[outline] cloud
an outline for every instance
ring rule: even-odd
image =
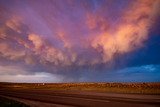
[[[63,43],[65,49],[66,48],[71,49],[72,46],[68,39],[70,38],[67,38],[65,32],[61,31],[59,33],[58,31],[58,35],[60,39]]]
[[[25,51],[21,50],[17,49],[19,50],[11,48],[7,43],[0,43],[0,55],[5,58],[12,60],[17,60],[23,58],[25,55]]]
[[[26,68],[30,68],[29,72],[44,72],[55,73],[65,75],[69,77],[74,76],[73,74],[78,75],[73,78],[78,80],[80,75],[84,72],[97,71],[97,72],[110,71],[110,69],[114,69],[114,63],[118,63],[116,57],[120,58],[124,55],[129,54],[143,47],[144,43],[149,38],[150,28],[154,29],[154,25],[158,19],[159,1],[157,0],[114,1],[78,1],[59,1],[47,1],[43,2],[29,1],[26,0],[17,2],[13,1],[0,1],[0,24],[0,63],[7,66],[7,64],[11,65],[18,64],[22,65]]]
[[[92,74],[85,72],[79,79],[79,81],[92,81],[105,82],[103,81],[112,82],[159,82],[160,80],[159,75],[160,77],[160,71],[159,73],[160,67],[160,65],[156,65],[150,64],[152,65],[146,65],[138,66],[128,67],[116,70],[109,72],[104,72],[100,73],[94,72],[96,74]]]
[[[6,38],[5,27],[1,27],[0,30],[0,39],[5,39]]]
[[[96,14],[97,15],[90,14],[92,13],[87,13],[86,18],[87,16],[87,20],[86,23],[90,30],[96,29],[97,28],[101,30],[101,31],[108,30],[106,29],[110,26],[109,25],[107,21],[104,17],[101,16]]]
[[[20,20],[21,19],[15,16],[14,15],[11,19],[7,20],[6,25],[6,26],[19,33],[21,33],[20,26],[21,28]]]
[[[65,78],[64,76],[56,74],[43,72],[31,72],[33,71],[29,69],[24,67],[25,66],[17,65],[6,65],[8,66],[4,65],[6,66],[0,66],[0,81],[11,82],[33,82],[31,83],[38,82],[63,82]]]
[[[120,81],[125,82],[125,81],[132,82],[156,82],[160,81],[159,77],[160,75],[159,68],[160,70],[160,65],[142,65],[144,66],[129,67],[119,70],[118,70],[110,75],[113,75],[109,77],[108,75],[108,81],[110,78],[110,81],[118,81],[122,82]]]
[[[40,36],[39,36],[35,34],[29,34],[28,38],[31,42],[32,40],[32,44],[33,43],[36,50],[40,50],[38,49],[42,48],[43,44],[44,44],[43,41]]]
[[[63,82],[63,76],[58,75],[54,74],[47,73],[43,72],[39,73],[37,73],[30,75],[32,74],[28,75],[19,74],[15,75],[0,75],[0,81],[12,82],[16,82],[16,83],[20,82],[20,83],[24,82],[35,83],[50,82],[55,82],[53,83],[58,82]]]
[[[70,64],[69,60],[70,61],[66,55],[67,54],[63,54],[63,53],[60,49],[56,48],[53,46],[49,45],[49,43],[43,39],[39,35],[33,34],[29,34],[28,37],[29,40],[32,41],[33,45],[34,43],[34,48],[32,48],[35,53],[35,54],[39,55],[41,59],[40,59],[43,64],[44,62],[44,64],[48,62],[53,63],[55,65],[65,65]]]
[[[144,0],[140,1],[139,0],[130,3],[129,6],[120,11],[121,14],[119,14],[120,18],[115,20],[113,23],[110,19],[111,15],[105,13],[105,7],[98,7],[95,11],[87,10],[83,14],[78,12],[76,14],[82,16],[77,19],[72,21],[71,22],[72,11],[70,12],[71,16],[64,15],[65,10],[59,5],[53,12],[57,11],[61,13],[61,15],[55,14],[51,15],[44,12],[46,9],[42,11],[36,10],[42,8],[39,3],[33,3],[33,5],[26,5],[30,8],[24,8],[24,11],[28,14],[24,14],[23,10],[19,10],[19,6],[15,5],[18,6],[14,9],[20,11],[14,11],[15,15],[11,14],[11,18],[7,19],[5,25],[7,30],[5,32],[2,28],[1,38],[3,38],[11,36],[8,29],[12,29],[16,36],[10,38],[12,42],[16,40],[19,44],[19,45],[24,47],[23,52],[29,51],[33,54],[40,58],[39,62],[44,64],[47,62],[52,63],[57,66],[58,65],[67,66],[77,64],[77,66],[94,65],[108,62],[114,60],[114,56],[117,54],[122,54],[130,52],[138,48],[143,46],[143,42],[147,39],[148,35],[149,29],[152,25],[152,21],[155,21],[156,7],[157,1]],[[7,54],[10,59],[14,59],[11,55]],[[29,60],[26,58],[24,61],[29,64]],[[70,8],[70,4],[66,4],[67,8]],[[76,23],[80,27],[78,28],[75,27]],[[80,7],[85,10],[84,6]],[[28,57],[25,53],[23,56]],[[45,17],[49,15],[51,17]],[[75,8],[79,11],[81,10]],[[48,4],[49,6],[52,4]],[[34,8],[31,7],[34,6]]]
[[[103,58],[103,62],[107,62],[113,59],[114,55],[118,53],[122,54],[125,53],[132,51],[142,46],[144,41],[146,40],[148,36],[149,28],[151,28],[153,22],[151,21],[155,20],[155,15],[152,15],[155,13],[155,9],[154,6],[159,2],[148,0],[141,0],[143,1],[138,1],[133,3],[127,10],[122,18],[120,23],[116,26],[115,25],[116,30],[112,32],[106,31],[97,36],[93,42],[92,45],[94,48],[99,48],[97,47],[102,46],[104,53]]]
[[[26,64],[27,64],[31,65],[36,64],[35,57],[34,59],[32,55],[27,55],[24,60]]]
[[[4,65],[6,66],[0,66],[0,74],[1,76],[6,75],[16,75],[19,74],[26,75],[30,72],[28,70],[22,67],[13,65],[6,65],[8,66]]]

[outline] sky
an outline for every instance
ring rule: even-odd
[[[0,82],[160,82],[160,4],[160,0],[0,0]]]

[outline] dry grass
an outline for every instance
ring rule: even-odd
[[[42,84],[44,83],[0,83],[0,88],[24,89],[34,89],[57,90],[74,90],[91,91],[105,92],[122,93],[133,93],[150,94],[160,94],[160,83],[48,83]]]

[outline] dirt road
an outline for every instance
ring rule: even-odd
[[[24,99],[32,101],[36,101],[51,104],[64,105],[80,107],[121,107],[160,107],[160,95],[152,95],[126,94],[105,93],[92,92],[82,91],[61,91],[43,90],[31,90],[27,89],[23,90],[18,90],[0,89],[0,95],[16,98],[24,100]],[[39,106],[41,106],[40,104]]]

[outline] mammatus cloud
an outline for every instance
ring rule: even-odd
[[[26,16],[21,16],[24,14],[20,12],[22,11],[16,12],[17,16],[13,15],[5,22],[4,28],[1,28],[1,37],[5,43],[1,44],[1,52],[2,56],[7,58],[14,59],[27,55],[26,52],[28,50],[32,51],[35,55],[39,56],[40,62],[44,63],[49,62],[55,65],[61,65],[66,66],[74,64],[79,65],[86,65],[86,64],[90,65],[101,63],[105,63],[113,60],[115,54],[121,54],[129,52],[134,50],[142,46],[144,41],[147,39],[149,29],[152,25],[152,24],[155,19],[157,13],[155,7],[159,2],[155,0],[139,0],[129,4],[129,6],[122,12],[121,17],[117,20],[119,20],[113,27],[109,27],[109,23],[110,24],[115,22],[108,22],[106,17],[104,17],[107,12],[100,8],[94,15],[89,11],[82,16],[86,20],[80,20],[84,21],[84,25],[78,28],[74,28],[75,26],[69,24],[75,24],[81,22],[70,22],[67,16],[62,16],[68,25],[59,26],[55,24],[49,24],[48,20],[52,21],[51,18],[53,18],[58,21],[62,21],[56,18],[56,16],[52,16],[50,18],[44,19],[45,13],[36,13],[35,14],[36,10],[26,10],[32,17],[36,17],[38,19],[33,22],[29,19],[30,17]],[[9,48],[5,42],[13,42],[13,41],[17,42],[23,47],[22,51],[16,52],[18,51],[14,51],[13,47]],[[81,33],[87,29],[88,33],[85,35],[89,37],[82,37]],[[44,29],[43,34],[39,32],[44,28],[48,28],[48,32]],[[16,34],[7,34],[10,30]],[[94,33],[98,32],[96,35],[92,36],[92,29]],[[55,11],[59,12],[62,7],[60,7]],[[80,31],[74,32],[75,29],[80,29]],[[104,14],[99,15],[100,10]],[[28,29],[24,30],[24,24]],[[93,55],[94,56],[91,58],[87,56]],[[71,28],[65,28],[70,25]],[[52,32],[50,35],[46,33]],[[36,26],[34,24],[40,24]],[[58,43],[54,43],[55,40]],[[27,21],[31,21],[30,23]],[[92,50],[96,49],[96,51]],[[31,9],[33,8],[30,6]],[[17,8],[14,9],[17,10]],[[10,39],[10,41],[7,40]]]
[[[25,56],[25,51],[23,50],[18,50],[11,48],[8,44],[4,43],[0,43],[0,45],[1,51],[0,49],[1,56],[11,60],[17,60]]]
[[[112,60],[115,54],[119,53],[121,54],[129,52],[134,50],[142,46],[144,41],[147,39],[149,30],[152,26],[153,22],[155,19],[156,15],[155,10],[156,12],[155,7],[159,1],[149,0],[141,0],[131,4],[131,5],[124,13],[124,14],[121,18],[121,22],[116,26],[114,26],[115,28],[113,32],[112,29],[102,32],[102,34],[98,35],[94,41],[92,46],[97,49],[100,45],[103,49],[103,53],[104,51],[103,58],[103,62],[106,62]]]
[[[40,36],[34,34],[30,34],[28,37],[29,40],[33,43],[34,47],[35,48],[32,48],[35,53],[36,54],[40,56],[41,60],[41,62],[42,60],[44,64],[46,60],[47,61],[53,63],[55,65],[56,65],[60,64],[65,65],[69,64],[68,60],[65,54],[63,54],[63,52],[53,46],[51,46],[44,41]]]
[[[14,15],[11,19],[7,20],[5,24],[6,24],[6,26],[15,31],[18,33],[21,33],[20,27],[21,25],[19,21],[20,21],[20,18],[19,18],[15,16]]]
[[[28,72],[32,71],[35,72],[35,69],[31,68],[42,68],[46,70],[46,72],[62,72],[62,75],[68,75],[63,72],[68,72],[83,71],[89,71],[84,69],[86,68],[91,70],[94,70],[102,65],[107,67],[110,62],[114,61],[117,55],[123,55],[131,52],[143,46],[143,44],[148,38],[150,30],[154,25],[157,20],[157,16],[159,15],[158,9],[160,4],[159,0],[141,0],[127,1],[120,4],[117,2],[107,1],[85,1],[81,2],[69,0],[63,1],[43,1],[39,2],[33,1],[26,1],[28,0],[20,1],[16,0],[9,4],[10,1],[5,1],[1,0],[0,5],[0,63],[5,65],[13,65],[17,64],[23,65],[24,69],[26,67],[33,69]],[[38,72],[44,72],[44,70],[40,71]]]

